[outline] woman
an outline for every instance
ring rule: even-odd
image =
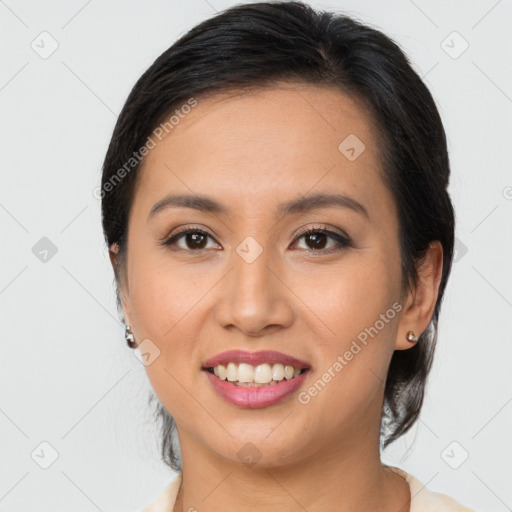
[[[129,347],[140,349],[163,424],[163,460],[179,473],[147,511],[236,510],[376,511],[469,511],[450,497],[427,490],[419,480],[401,469],[381,464],[380,450],[408,431],[418,418],[433,357],[442,298],[452,263],[454,239],[454,210],[447,190],[450,172],[444,129],[431,95],[396,44],[380,32],[342,15],[316,11],[299,1],[237,5],[196,26],[160,56],[138,80],[119,117],[103,166],[101,194],[104,232],[116,278],[118,305],[122,309]]]

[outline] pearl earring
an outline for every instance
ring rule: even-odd
[[[129,347],[133,349],[136,348],[135,338],[131,330],[131,328],[130,326],[126,326],[125,333],[125,338],[127,343]]]
[[[413,343],[417,342],[419,339],[420,338],[415,336],[413,331],[408,331],[407,335],[406,336],[407,340]]]

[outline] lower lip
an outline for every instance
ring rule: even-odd
[[[302,385],[310,370],[304,372],[300,375],[289,380],[284,379],[276,384],[271,386],[251,387],[234,385],[228,381],[222,380],[207,370],[203,370],[207,376],[214,388],[225,400],[239,407],[253,409],[267,407],[271,405],[276,404],[295,391]]]

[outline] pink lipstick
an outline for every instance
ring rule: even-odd
[[[202,367],[203,372],[208,378],[210,383],[220,396],[233,405],[243,408],[249,408],[253,409],[267,407],[283,400],[302,386],[312,366],[304,361],[289,355],[274,351],[267,351],[251,352],[239,350],[233,350],[218,354],[207,360]],[[235,381],[224,380],[212,372],[214,368],[222,365],[227,367],[229,363],[239,364],[244,363],[255,367],[266,364],[270,365],[279,364],[292,367],[295,371],[295,375],[290,374],[289,378],[280,376],[281,380],[273,380],[267,384],[252,385],[245,380],[243,385]],[[299,369],[301,373],[297,375]]]

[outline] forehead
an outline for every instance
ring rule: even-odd
[[[179,117],[162,140],[154,139],[156,143],[145,158],[135,199],[147,209],[169,192],[207,194],[228,201],[235,210],[238,203],[258,202],[261,206],[314,192],[333,191],[355,195],[363,202],[370,203],[377,193],[383,196],[387,193],[380,179],[382,174],[378,148],[379,136],[371,117],[356,100],[333,88],[299,84],[284,84],[251,91],[233,91],[196,99],[197,104]],[[385,203],[390,201],[390,196],[381,198]]]

